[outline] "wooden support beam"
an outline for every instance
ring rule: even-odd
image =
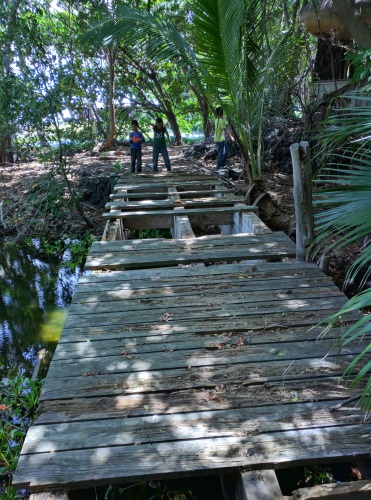
[[[243,203],[244,199],[242,197],[238,197],[234,195],[229,195],[223,198],[209,197],[181,200],[181,198],[178,194],[176,199],[170,197],[165,200],[148,200],[118,201],[108,202],[105,206],[106,210],[113,210],[117,209],[126,211],[133,210],[148,210],[172,208],[175,206],[183,205],[183,208],[202,208],[210,206],[232,206],[237,203],[244,207],[247,205]],[[168,188],[172,190],[177,188]]]
[[[128,212],[123,212],[119,210],[115,210],[103,214],[103,219],[113,219],[120,218],[124,219],[124,225],[126,229],[172,228],[174,224],[174,210],[155,210]],[[184,209],[183,215],[188,216],[193,227],[217,225],[222,224],[231,224],[233,221],[233,214],[236,212],[255,212],[259,209],[255,206],[246,206],[243,208],[228,207],[218,208],[213,207],[194,209]]]
[[[36,493],[32,494],[29,498],[29,500],[68,500],[68,493],[64,491],[53,491],[55,492]]]
[[[180,189],[187,190],[191,188],[194,190],[209,190],[218,187],[224,186],[223,182],[218,180],[205,178],[204,180],[195,181],[165,182],[151,183],[153,182],[142,184],[138,183],[128,184],[117,184],[115,187],[115,191],[120,191],[125,190],[133,192],[142,192],[146,191],[151,192],[158,192],[163,189],[165,193],[169,187],[176,187]]]
[[[369,500],[371,497],[371,482],[367,480],[363,481],[357,481],[345,483],[319,485],[308,488],[302,488],[295,491],[292,497],[292,500],[315,500],[323,498],[327,500]]]
[[[283,496],[274,470],[259,470],[255,471],[251,471],[240,474],[226,474],[221,477],[222,488],[225,500],[282,500]]]
[[[248,260],[274,259],[295,256],[295,244],[282,232],[263,235],[238,235],[230,237],[213,236],[186,240],[165,240],[153,242],[146,240],[134,240],[130,242],[118,242],[112,243],[94,242],[92,246],[85,265],[85,269],[131,269],[172,266],[203,262],[230,262]]]
[[[252,212],[251,213],[239,212],[234,215],[233,234],[243,233],[260,234],[267,234],[272,232],[266,224],[259,218],[257,214]]]
[[[121,200],[126,199],[130,200],[141,199],[167,199],[167,193],[163,191],[161,192],[157,192],[127,193],[118,192],[110,195],[111,200]],[[204,196],[210,195],[211,196],[218,193],[231,193],[231,191],[226,188],[211,189],[201,190],[190,190],[182,191],[178,186],[177,191],[181,198],[198,198]]]

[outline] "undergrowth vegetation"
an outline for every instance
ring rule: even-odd
[[[0,388],[1,401],[0,408],[1,421],[0,422],[0,498],[9,499],[15,498],[15,494],[12,487],[10,486],[13,474],[16,468],[24,439],[28,428],[35,417],[42,382],[31,380],[22,373],[18,373],[13,378],[5,378],[1,381]]]

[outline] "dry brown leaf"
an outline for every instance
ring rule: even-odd
[[[213,392],[207,392],[205,396],[205,402],[218,401],[220,404],[224,402],[223,401],[219,395]]]
[[[174,316],[174,314],[172,313],[165,312],[163,316],[162,315],[161,321],[165,322],[169,321],[170,318]]]

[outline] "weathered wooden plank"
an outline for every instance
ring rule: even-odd
[[[264,293],[270,288],[271,296],[282,294],[300,293],[300,289],[306,291],[312,287],[319,291],[323,289],[339,293],[337,288],[329,278],[305,278],[301,276],[295,276],[275,277],[269,280],[260,280],[248,281],[242,276],[238,280],[229,279],[227,283],[222,283],[220,279],[192,281],[191,283],[186,279],[178,283],[164,283],[153,281],[147,284],[141,280],[132,283],[105,281],[100,283],[94,282],[94,289],[82,285],[77,287],[72,303],[84,303],[92,301],[97,302],[97,296],[100,302],[123,300],[138,300],[144,298],[152,299],[176,296],[180,298],[197,295],[201,296],[207,293],[209,296],[232,293],[232,294],[248,292],[253,293]]]
[[[90,254],[108,252],[121,252],[128,251],[143,252],[160,251],[170,251],[175,252],[186,249],[199,249],[226,248],[244,245],[254,245],[262,243],[270,243],[274,242],[281,243],[294,242],[284,233],[280,231],[278,232],[259,235],[241,233],[231,236],[212,235],[207,237],[191,238],[186,241],[174,239],[142,239],[118,241],[95,241],[92,245],[89,252]],[[173,216],[177,216],[177,211],[172,211]],[[186,211],[182,209],[182,216]]]
[[[70,314],[66,317],[65,328],[78,327],[87,327],[117,324],[131,324],[150,323],[154,324],[164,322],[177,323],[195,321],[201,322],[222,319],[226,321],[236,317],[240,319],[244,318],[249,322],[251,316],[259,316],[262,325],[269,320],[269,315],[278,314],[282,316],[289,315],[294,319],[296,315],[300,315],[306,312],[319,311],[318,300],[314,298],[308,298],[301,300],[280,300],[267,302],[256,300],[255,304],[244,304],[243,308],[232,303],[221,306],[212,302],[207,305],[192,304],[192,308],[187,305],[169,306],[164,310],[154,311],[145,308],[128,314],[127,310],[120,311],[116,306],[110,310],[94,314],[92,311],[90,315],[73,314],[75,306],[71,306]],[[329,315],[329,311],[344,306],[346,300],[340,294],[322,299],[320,312],[323,320]],[[359,316],[351,315],[344,315],[343,320],[354,318]]]
[[[200,238],[186,239],[188,240],[172,239],[107,241],[98,241],[93,243],[89,252],[90,257],[108,254],[135,254],[141,257],[143,255],[150,255],[157,252],[167,253],[196,252],[203,251],[203,252],[216,250],[223,251],[230,249],[236,250],[240,248],[248,247],[252,249],[256,247],[264,245],[273,246],[292,246],[293,242],[283,232],[277,232],[263,235],[243,234],[239,234],[232,237],[222,237],[215,235],[206,239]],[[175,217],[178,211],[174,211]],[[184,214],[184,210],[182,210],[182,215]]]
[[[124,184],[117,183],[114,188],[115,192],[120,192],[120,190],[127,190],[128,192],[151,191],[153,188],[157,193],[159,188],[163,188],[165,191],[169,187],[175,187],[180,190],[182,187],[184,190],[197,189],[202,190],[213,189],[217,187],[225,186],[224,182],[215,178],[206,178],[203,180],[195,180],[189,181],[175,180],[160,178],[157,182],[153,183],[154,182],[134,182],[131,184],[128,183]]]
[[[190,216],[196,215],[205,216],[214,214],[221,217],[224,213],[247,212],[251,212],[255,213],[259,210],[257,206],[253,205],[237,205],[239,206],[227,207],[220,207],[192,208],[185,208],[185,215]],[[125,220],[135,219],[139,217],[147,218],[160,215],[164,217],[174,215],[173,209],[158,209],[160,210],[148,211],[137,210],[136,212],[127,212],[119,210],[112,210],[109,212],[103,214],[103,219],[116,218],[125,218]],[[220,200],[220,198],[215,198],[215,200]]]
[[[73,450],[51,453],[40,453],[21,456],[12,484],[17,488],[28,488],[34,491],[45,489],[45,484],[49,487],[77,487],[90,486],[104,482],[128,482],[177,476],[208,472],[232,472],[246,466],[252,468],[287,466],[299,465],[311,461],[350,459],[361,458],[369,454],[371,439],[370,424],[278,432],[244,438],[238,437],[189,440],[179,442],[107,447],[96,445],[94,450]]]
[[[208,244],[203,248],[194,248],[190,245],[180,245],[180,243],[189,241],[187,240],[177,240],[179,245],[179,249],[166,253],[167,244],[164,242],[163,248],[160,243],[157,251],[147,252],[141,252],[135,251],[119,253],[107,252],[101,254],[90,253],[86,262],[85,269],[115,269],[137,267],[153,267],[195,263],[196,262],[212,262],[257,259],[279,258],[284,257],[292,257],[296,251],[294,243],[289,239],[279,237],[275,240],[268,235],[260,235],[258,236],[252,236],[250,242],[240,240],[238,244],[225,248],[224,246],[212,248],[212,245]]]
[[[192,309],[194,305],[201,306],[214,306],[230,304],[234,308],[239,305],[244,308],[248,304],[265,301],[270,304],[281,303],[283,298],[290,299],[292,305],[295,300],[299,308],[299,301],[305,301],[311,298],[320,298],[339,297],[340,293],[335,286],[325,287],[313,286],[309,287],[274,290],[262,290],[256,289],[252,291],[247,289],[237,290],[233,288],[208,291],[202,291],[198,294],[190,292],[177,295],[175,291],[168,290],[168,293],[160,294],[134,294],[127,290],[96,294],[85,297],[76,298],[70,308],[71,314],[87,314],[91,313],[127,311],[131,314],[137,311],[149,309],[155,315],[158,309],[162,311],[168,308],[188,307]]]
[[[304,357],[309,359],[323,357],[330,351],[327,358],[338,357],[338,349],[333,347],[335,343],[331,340],[323,343],[310,342],[261,345],[241,345],[213,350],[204,349],[195,350],[165,351],[157,352],[155,357],[152,353],[132,354],[125,349],[117,348],[115,355],[101,356],[92,357],[61,360],[53,360],[49,368],[48,377],[71,377],[82,376],[86,373],[96,373],[103,374],[158,370],[164,370],[182,368],[187,368],[190,364],[194,367],[206,367],[222,365],[245,364],[248,370],[249,364],[258,362],[262,364],[274,361],[281,356],[287,361],[297,361]],[[342,349],[342,355],[352,355],[359,354],[368,344],[368,342],[348,346]]]
[[[118,281],[122,282],[127,281],[135,287],[140,283],[145,283],[146,287],[156,283],[162,286],[172,282],[179,286],[186,280],[190,282],[203,283],[210,279],[219,282],[223,280],[240,280],[245,279],[248,281],[260,279],[273,279],[276,277],[280,278],[285,275],[292,276],[308,276],[317,277],[325,279],[324,275],[315,264],[307,263],[299,263],[291,261],[275,263],[277,262],[268,263],[263,261],[252,264],[241,263],[213,266],[209,266],[203,269],[201,273],[199,268],[195,268],[191,266],[172,268],[171,270],[167,268],[163,269],[150,269],[108,272],[94,273],[87,275],[81,276],[79,280],[79,286],[86,284],[90,286],[93,283],[99,283],[105,281]],[[331,278],[327,277],[330,282]]]
[[[228,437],[242,437],[273,432],[307,429],[317,429],[335,426],[345,426],[361,424],[364,416],[363,411],[354,407],[345,412],[332,412],[331,408],[336,401],[322,402],[263,406],[255,408],[243,408],[232,410],[193,412],[179,414],[133,417],[125,419],[115,419],[69,422],[69,433],[64,433],[65,423],[33,425],[28,432],[22,450],[22,455],[33,453],[56,452],[72,449],[76,446],[76,436],[79,436],[80,449],[94,448],[98,442],[105,446],[128,445],[197,439]]]
[[[228,346],[233,346],[243,342],[251,346],[263,344],[269,344],[273,349],[277,343],[315,342],[322,345],[326,348],[343,334],[343,330],[339,329],[330,330],[323,340],[319,340],[320,329],[309,329],[305,328],[271,332],[262,330],[254,333],[240,332],[216,333],[199,335],[199,332],[185,332],[180,335],[174,334],[173,336],[165,335],[142,336],[136,337],[134,332],[124,335],[119,334],[114,338],[95,338],[94,333],[88,341],[84,340],[80,341],[72,336],[64,342],[59,343],[52,359],[71,359],[77,357],[91,357],[117,354],[117,349],[124,349],[130,354],[152,353],[166,351],[199,349],[214,350],[224,349]],[[370,335],[363,337],[369,339]]]
[[[324,497],[327,500],[369,500],[371,497],[371,482],[368,480],[363,480],[361,481],[357,481],[338,484],[339,483],[321,485],[305,488],[301,488],[295,491],[292,496],[292,500],[316,500]]]
[[[280,405],[296,403],[330,401],[335,405],[335,401],[346,401],[349,397],[349,390],[342,384],[340,377],[316,377],[301,379],[296,379],[275,383],[257,384],[246,387],[235,384],[231,381],[224,386],[210,389],[186,390],[173,391],[168,393],[164,392],[133,394],[54,400],[44,400],[40,405],[36,424],[46,424],[88,420],[121,419],[136,417],[171,414],[183,414],[191,411],[195,412],[227,410],[272,405]]]
[[[249,371],[246,371],[244,363],[236,364],[220,364],[216,366],[193,366],[191,359],[187,368],[169,369],[162,372],[158,371],[141,371],[100,374],[97,370],[93,372],[87,372],[78,377],[46,377],[40,397],[41,401],[48,399],[59,399],[114,395],[132,394],[206,388],[213,389],[221,384],[233,383],[234,385],[247,387],[251,385],[279,382],[284,384],[291,380],[315,377],[341,376],[351,357],[344,355],[336,357],[328,357],[324,359],[310,358],[295,360],[287,360],[278,356],[279,360],[273,360],[268,363],[249,363]]]
[[[72,341],[89,341],[93,338],[113,339],[121,336],[126,338],[131,336],[144,337],[160,334],[164,336],[175,335],[181,335],[187,332],[199,335],[228,333],[239,332],[246,332],[257,334],[262,331],[306,327],[310,328],[320,323],[326,317],[338,312],[338,307],[324,311],[309,311],[297,313],[288,313],[284,315],[280,313],[272,314],[262,320],[259,316],[251,316],[247,318],[241,317],[237,318],[231,317],[226,321],[225,317],[208,319],[194,323],[192,318],[188,321],[175,322],[174,320],[155,323],[131,323],[123,324],[120,317],[118,322],[109,322],[109,332],[106,324],[100,325],[81,326],[77,323],[65,324],[60,343]],[[345,318],[343,318],[343,328],[347,325]],[[354,314],[350,319],[356,319],[358,315]]]
[[[49,492],[33,494],[30,495],[29,500],[68,500],[68,493],[64,491],[52,491],[54,492]]]
[[[227,333],[206,332],[201,334],[196,329],[192,332],[186,331],[179,335],[175,334],[155,335],[136,335],[135,331],[127,335],[119,333],[115,337],[103,338],[99,336],[95,337],[93,330],[90,339],[82,338],[77,334],[59,343],[54,354],[54,359],[67,358],[80,353],[85,357],[95,356],[97,352],[107,352],[118,347],[124,347],[133,354],[137,353],[165,351],[172,349],[180,350],[187,349],[222,349],[228,344],[232,346],[242,339],[245,344],[253,345],[268,344],[284,344],[288,342],[313,342],[324,343],[336,340],[342,335],[343,329],[332,329],[323,339],[319,340],[320,328],[294,328],[290,330],[281,330],[249,332],[232,331]],[[366,335],[367,340],[371,335]]]
[[[118,192],[110,195],[111,200],[120,200],[127,199],[131,200],[140,199],[167,199],[168,193],[163,191],[158,193],[154,192],[130,193],[126,193]],[[221,187],[216,189],[196,190],[192,190],[184,191],[176,190],[182,199],[195,198],[202,197],[208,195],[212,196],[216,194],[231,194],[234,192],[224,187]]]
[[[106,210],[150,210],[181,207],[188,208],[198,208],[226,206],[232,206],[236,203],[243,203],[247,200],[240,196],[230,195],[219,198],[215,197],[191,199],[192,200],[185,199],[173,200],[169,199],[165,200],[153,200],[131,201],[117,201],[107,202],[105,206]]]
[[[125,174],[125,176],[118,177],[117,182],[118,183],[128,184],[128,182],[143,183],[147,183],[150,181],[152,185],[160,184],[164,182],[182,182],[186,183],[194,181],[201,181],[205,180],[207,181],[215,179],[205,174],[199,173],[194,173],[190,174],[186,172],[182,173],[177,171],[173,171],[169,172],[165,172],[149,173],[143,173],[139,176],[136,175],[132,176]]]

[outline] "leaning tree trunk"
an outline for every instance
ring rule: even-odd
[[[99,151],[107,151],[110,147],[114,138],[115,134],[115,107],[114,103],[115,83],[114,84],[115,72],[114,67],[117,49],[115,47],[109,49],[108,53],[109,69],[110,86],[109,95],[109,112],[110,120],[108,137],[104,142],[99,148]]]
[[[205,139],[211,134],[212,128],[212,124],[209,117],[209,106],[207,97],[204,91],[200,92],[194,84],[190,84],[190,88],[195,95],[199,105],[203,119],[203,131]],[[183,71],[186,73],[186,70]]]
[[[182,137],[178,123],[175,114],[171,111],[169,111],[165,112],[165,113],[168,120],[173,133],[175,137],[175,142],[178,146],[182,144]]]

